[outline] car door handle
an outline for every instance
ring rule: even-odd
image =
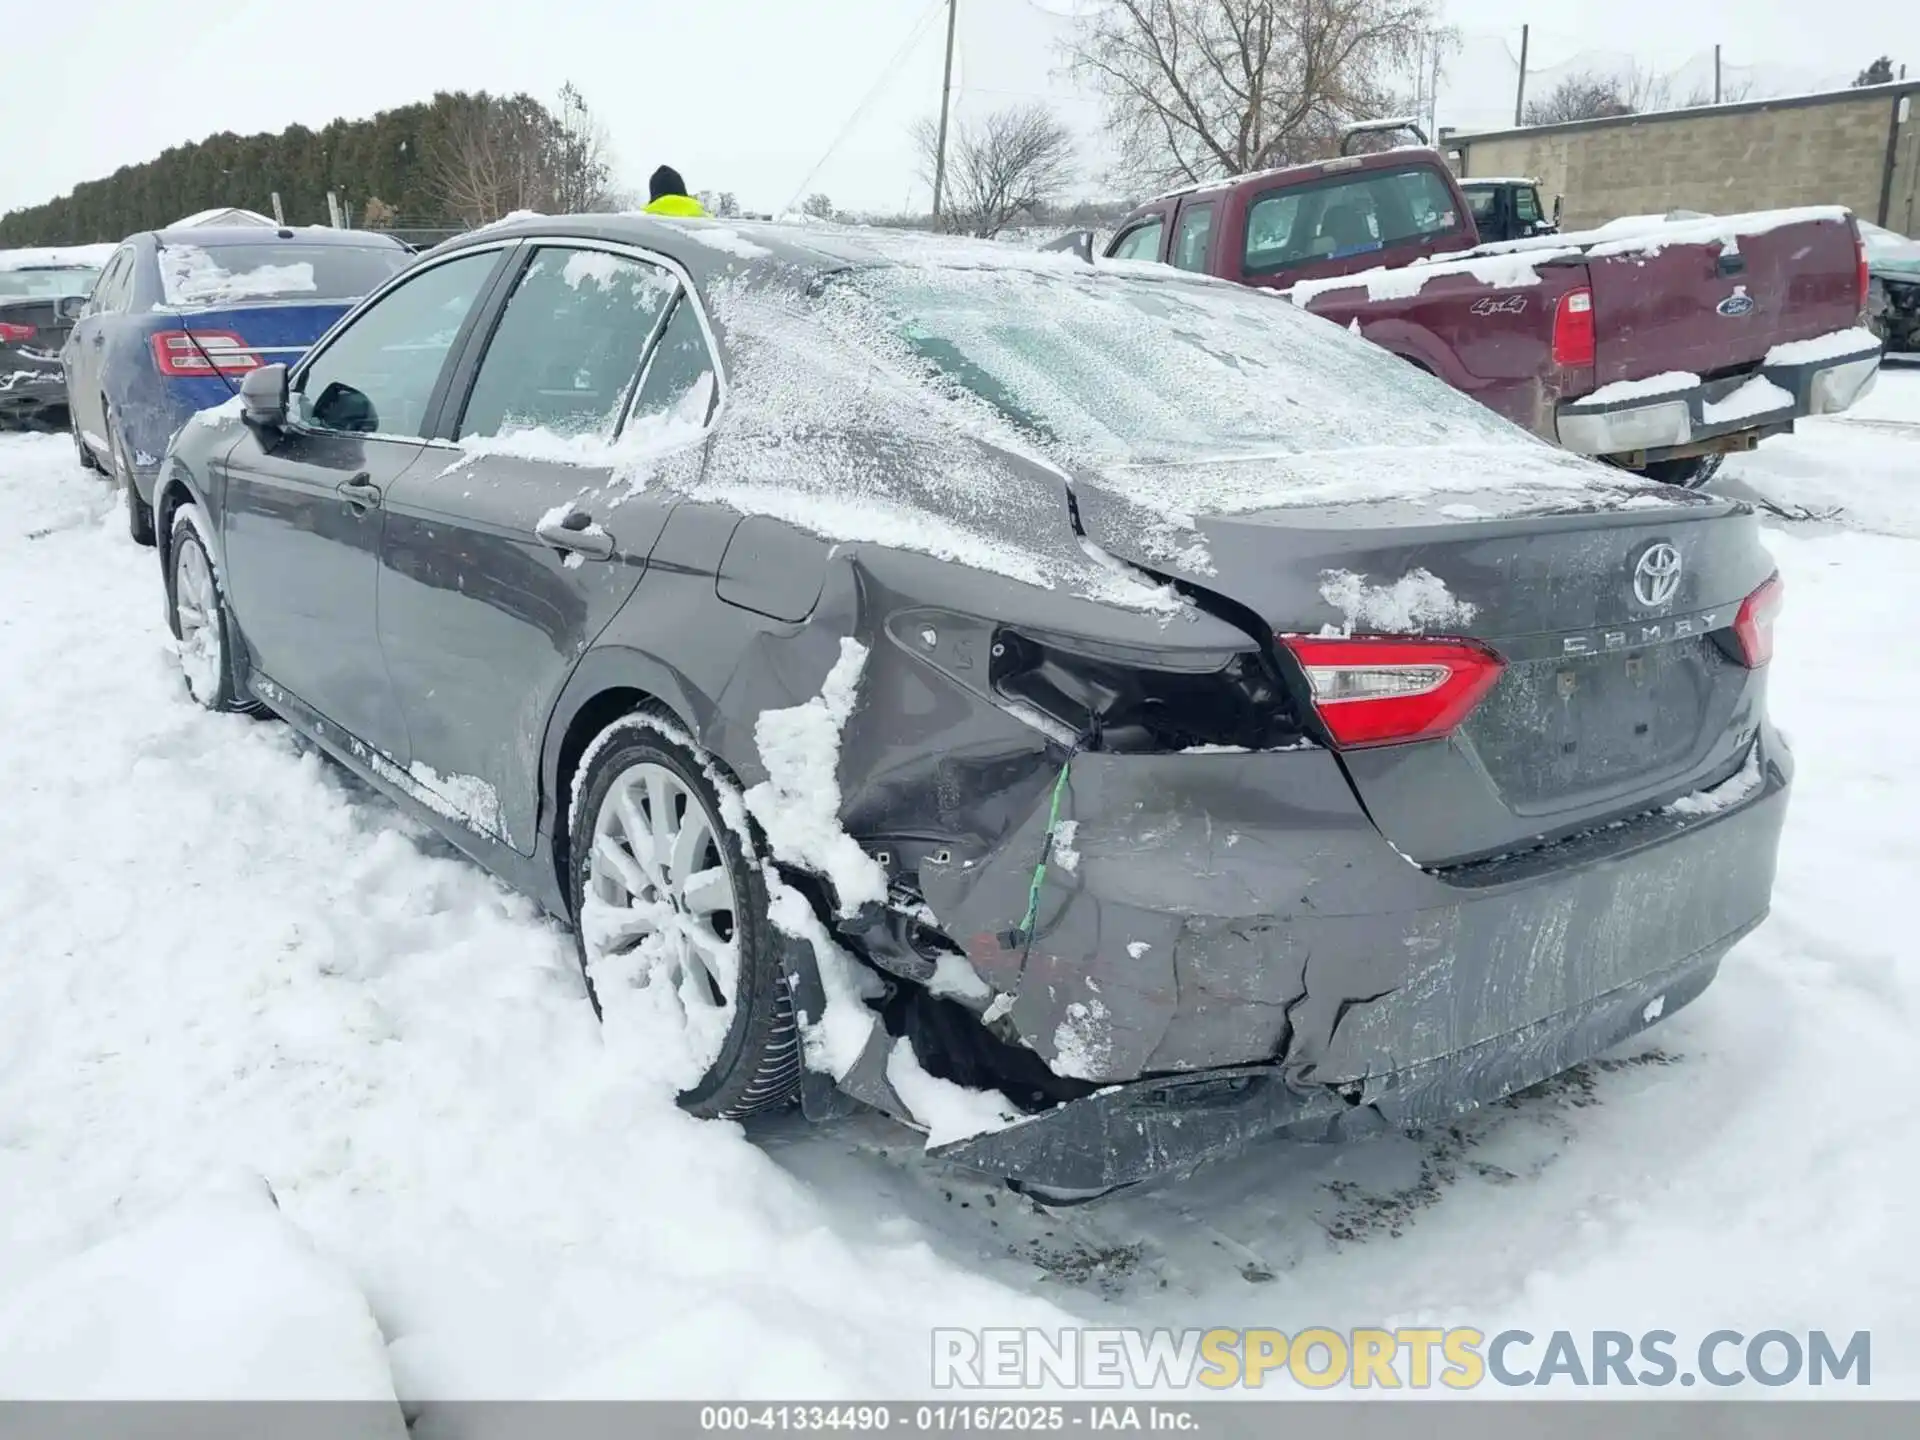
[[[96,330],[91,337],[91,343],[94,348],[100,348],[104,342],[104,333]]]
[[[535,535],[544,543],[557,549],[598,560],[610,559],[615,549],[615,538],[589,516],[577,508],[544,516],[535,526]]]
[[[378,506],[382,499],[382,490],[372,483],[368,474],[363,473],[337,486],[337,492],[347,504],[358,512]]]

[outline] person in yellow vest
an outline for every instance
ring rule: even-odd
[[[648,214],[675,217],[705,218],[708,214],[700,202],[687,194],[685,183],[679,173],[670,166],[662,165],[651,175],[649,189],[650,199],[643,212]]]

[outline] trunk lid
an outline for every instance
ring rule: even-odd
[[[1506,661],[1500,680],[1455,732],[1443,739],[1342,751],[1343,763],[1359,797],[1388,839],[1418,864],[1437,868],[1518,849],[1643,810],[1722,779],[1737,768],[1759,723],[1762,673],[1746,669],[1729,643],[1739,605],[1774,572],[1750,510],[1717,497],[1651,487],[1637,495],[1602,492],[1515,514],[1511,492],[1450,496],[1448,505],[1391,499],[1197,518],[1185,554],[1150,556],[1136,537],[1151,533],[1125,505],[1084,486],[1076,497],[1082,524],[1095,543],[1243,607],[1242,623],[1280,634],[1424,634],[1470,637],[1486,643]],[[1681,567],[1671,595],[1634,586],[1640,560],[1660,545],[1671,547]]]
[[[1843,218],[1798,220],[1761,227],[1759,217],[1747,222],[1758,233],[1742,233],[1739,221],[1720,222],[1725,233],[1710,240],[1660,242],[1660,233],[1701,234],[1716,221],[1683,222],[1633,239],[1600,242],[1588,249],[1596,332],[1595,387],[1677,370],[1709,378],[1759,364],[1773,346],[1844,330],[1859,323],[1857,242],[1851,222]]]
[[[157,328],[235,334],[263,365],[295,363],[355,303],[353,300],[272,302],[167,311],[156,314]],[[242,372],[221,371],[230,388],[236,391]]]

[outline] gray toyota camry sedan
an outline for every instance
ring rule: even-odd
[[[815,1116],[864,1101],[929,1131],[935,1153],[1060,1202],[1183,1171],[1272,1131],[1326,1137],[1429,1122],[1552,1076],[1676,1011],[1767,912],[1792,763],[1764,705],[1780,583],[1747,508],[1646,483],[1545,446],[1400,360],[1280,299],[1159,268],[884,232],[599,216],[519,219],[443,244],[357,306],[293,368],[263,367],[180,434],[156,488],[162,574],[187,689],[209,708],[269,708],[574,930],[590,999],[610,1022],[628,1004],[684,1045],[683,1104],[701,1116],[738,1116],[795,1100]]]

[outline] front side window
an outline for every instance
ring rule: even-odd
[[[1196,272],[1206,272],[1208,263],[1215,206],[1209,203],[1189,207],[1180,214],[1172,262],[1179,269]]]
[[[1489,188],[1471,189],[1465,191],[1471,213],[1478,224],[1484,224],[1494,217],[1498,191]]]
[[[1461,221],[1450,189],[1431,166],[1415,165],[1399,170],[1378,170],[1262,196],[1250,207],[1244,269],[1256,273],[1270,273],[1324,259],[1343,259],[1457,229]]]
[[[1159,259],[1164,229],[1164,220],[1156,218],[1125,233],[1110,254],[1110,258],[1133,260],[1155,261]]]
[[[648,345],[677,289],[677,278],[661,266],[600,251],[552,247],[538,251],[510,297],[477,374],[458,432],[462,438],[535,430],[566,436],[614,436],[633,389]]]
[[[352,322],[307,367],[295,387],[293,403],[301,422],[320,429],[410,437],[422,435],[433,393],[445,361],[467,316],[499,261],[497,252],[464,255],[420,272],[382,297]]]

